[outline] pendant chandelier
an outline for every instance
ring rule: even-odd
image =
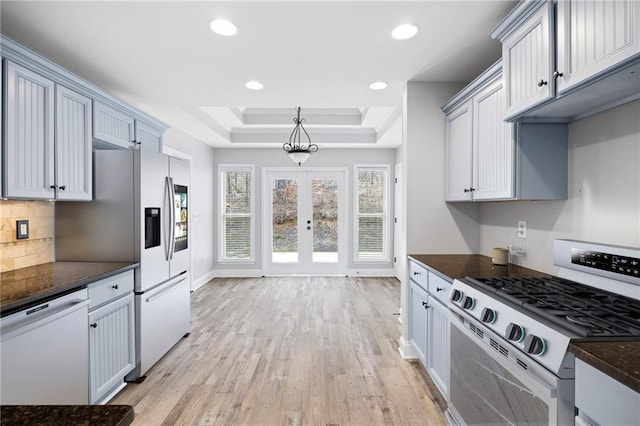
[[[311,154],[318,151],[318,147],[316,144],[312,144],[309,135],[302,124],[306,119],[300,117],[301,108],[297,106],[297,117],[293,119],[295,126],[289,138],[289,142],[284,144],[283,143],[283,148],[288,154],[289,158],[300,166],[309,158]],[[308,143],[305,145],[301,143],[301,134],[303,131]]]

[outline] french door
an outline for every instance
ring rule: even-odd
[[[345,170],[314,170],[281,169],[265,171],[263,182],[264,188],[265,212],[263,228],[265,232],[264,236],[265,270],[266,275],[299,274],[328,275],[345,273],[346,257],[345,242],[346,238],[345,191]]]

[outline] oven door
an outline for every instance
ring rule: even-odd
[[[560,379],[539,365],[530,360],[500,337],[474,320],[451,311],[450,342],[451,347],[450,384],[448,391],[449,409],[457,422],[469,425],[522,425],[564,425],[573,423],[574,410],[573,405],[574,381],[570,379]]]

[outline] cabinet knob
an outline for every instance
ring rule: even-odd
[[[62,185],[58,188],[61,190],[65,190],[66,188],[66,186],[64,185]]]
[[[98,324],[97,326],[97,323],[93,322],[95,323],[90,324],[90,327],[95,328],[97,328]]]
[[[538,83],[538,87],[540,87],[544,86],[548,84],[548,82],[543,80],[542,78]]]
[[[311,230],[311,226],[307,226],[306,230],[307,228],[307,230]]]
[[[112,285],[112,287],[114,290],[118,290],[118,288],[119,288],[117,284],[116,285]]]
[[[554,71],[553,76],[554,79],[556,79],[563,76],[563,73],[558,71]]]

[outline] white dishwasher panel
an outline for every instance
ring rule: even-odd
[[[88,404],[88,342],[87,319],[89,300],[85,289],[8,316],[2,319],[0,387],[0,403],[4,405],[15,404]]]

